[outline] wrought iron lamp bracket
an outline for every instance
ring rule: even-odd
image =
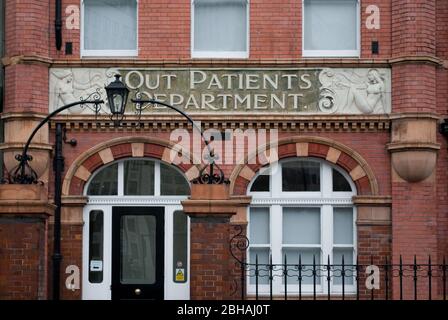
[[[210,142],[206,140],[202,131],[202,130],[190,116],[183,111],[169,104],[153,99],[142,99],[143,93],[138,91],[135,95],[135,99],[130,99],[135,105],[136,112],[140,123],[142,111],[150,107],[150,106],[159,105],[164,106],[182,115],[192,126],[195,129],[199,132],[203,141],[208,149],[208,155],[204,158],[208,162],[199,170],[199,176],[192,181],[193,184],[229,184],[230,182],[225,176],[223,170],[215,163],[219,158],[214,152],[214,150],[209,146]]]
[[[78,101],[65,105],[53,111],[38,124],[29,137],[25,145],[21,154],[16,154],[15,159],[20,163],[10,171],[7,176],[0,181],[3,184],[42,184],[42,182],[38,180],[38,176],[36,172],[28,163],[33,160],[33,156],[27,154],[32,140],[40,128],[50,121],[52,117],[72,107],[80,105],[83,106],[93,105],[91,107],[98,112],[101,110],[101,105],[105,103],[101,98],[101,94],[99,90],[97,90],[84,99],[82,98]]]

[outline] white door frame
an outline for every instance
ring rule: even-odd
[[[83,229],[82,280],[82,299],[89,300],[111,300],[111,290],[112,238],[112,207],[117,206],[123,207],[130,206],[138,206],[147,207],[156,206],[165,208],[165,228],[164,232],[165,236],[165,247],[164,262],[165,266],[164,289],[164,298],[167,300],[188,300],[190,297],[190,261],[187,262],[187,282],[183,283],[178,283],[174,282],[173,273],[173,212],[183,210],[181,203],[179,203],[187,197],[170,196],[150,198],[136,197],[129,197],[123,198],[115,196],[102,197],[89,197],[88,204],[84,207],[83,214],[83,218],[84,224]],[[89,241],[89,213],[93,210],[100,210],[104,212],[103,279],[102,283],[90,283],[88,279],[89,269],[88,263],[89,259],[88,255]],[[190,221],[188,218],[188,261],[190,256]]]

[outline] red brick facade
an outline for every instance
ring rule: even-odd
[[[412,263],[415,254],[419,263],[426,263],[430,254],[434,263],[442,263],[443,256],[448,256],[447,138],[438,132],[439,123],[448,115],[448,3],[444,0],[361,0],[360,58],[302,58],[302,0],[269,1],[265,0],[250,0],[249,59],[191,59],[191,0],[163,1],[139,0],[138,55],[135,59],[80,59],[80,30],[63,28],[63,43],[73,42],[73,55],[55,50],[54,15],[54,1],[20,0],[6,0],[5,52],[5,99],[3,117],[16,132],[5,132],[6,141],[1,148],[14,154],[20,149],[31,130],[49,112],[49,67],[89,67],[93,68],[126,67],[181,68],[188,67],[221,68],[295,68],[318,67],[351,68],[390,68],[392,76],[392,114],[373,116],[329,116],[323,118],[308,116],[298,119],[265,120],[240,117],[233,119],[200,119],[210,127],[222,129],[225,122],[233,122],[230,127],[257,128],[256,123],[268,123],[279,130],[279,159],[294,157],[312,157],[330,161],[356,178],[357,198],[353,203],[363,212],[373,212],[374,218],[357,220],[357,251],[360,263],[369,264],[372,256],[380,260],[387,256],[396,264],[402,255],[404,263]],[[14,199],[0,192],[0,299],[49,299],[51,286],[52,218],[46,215],[51,206],[54,192],[51,159],[55,125],[41,132],[33,142],[32,150],[43,153],[47,170],[42,176],[44,195],[28,200],[43,208],[28,212],[27,197]],[[77,140],[77,147],[64,146],[65,165],[63,190],[64,201],[82,212],[82,205],[70,203],[74,197],[82,197],[87,178],[106,164],[99,152],[109,148],[114,160],[136,157],[132,144],[143,144],[143,156],[162,160],[172,145],[169,140],[171,130],[179,125],[172,120],[149,119],[149,126],[117,128],[96,126],[85,120],[64,115],[57,118],[66,124],[68,138]],[[233,278],[238,275],[227,247],[231,231],[230,216],[217,218],[211,211],[209,216],[194,217],[191,221],[191,299],[232,299],[226,292],[233,290]],[[62,299],[81,299],[81,290],[68,291],[64,283],[66,265],[82,265],[82,218],[71,219],[71,209],[63,210],[61,284]],[[405,153],[437,155],[436,163],[430,175],[417,182],[409,182],[400,171],[406,161]],[[223,165],[222,170],[230,180],[230,196],[246,196],[250,181],[241,172],[246,166],[256,174],[262,165],[246,163],[242,165]],[[371,4],[380,8],[380,29],[367,29],[365,22],[369,14],[365,10]],[[62,0],[63,26],[68,15],[65,10],[70,4],[79,7],[80,0]],[[427,299],[427,283],[419,279],[420,299]],[[441,297],[441,283],[436,281],[432,286],[433,298]],[[399,299],[398,281],[394,279],[390,292],[393,297]],[[404,298],[412,298],[412,283],[404,285]],[[330,148],[341,152],[336,161],[328,160]],[[180,170],[188,175],[196,169],[191,165],[179,165]],[[379,54],[371,54],[372,41],[379,41]],[[388,220],[374,219],[379,212],[390,215]],[[298,144],[306,144],[306,154],[298,153]],[[232,218],[232,222],[244,225],[238,213]],[[360,177],[353,173],[358,167],[362,169]],[[369,297],[369,292],[363,290],[360,296]]]

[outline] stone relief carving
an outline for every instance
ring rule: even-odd
[[[50,98],[49,96],[50,112],[62,106],[79,100],[88,96],[100,88],[101,94],[105,98],[104,88],[108,83],[112,81],[114,74],[119,73],[117,68],[112,68],[106,69],[100,68],[90,69],[72,68],[68,69],[56,68],[50,70]],[[91,113],[87,107],[76,106],[65,111],[70,114],[86,114]]]
[[[323,69],[319,75],[319,80],[322,85],[320,89],[319,110],[325,113],[356,114],[382,114],[391,112],[390,91],[390,70],[382,68],[381,72],[377,69]]]
[[[51,68],[50,73],[50,111],[67,104],[85,98],[99,89],[105,101],[106,99],[104,87],[113,80],[114,74],[121,74],[126,85],[133,91],[138,91],[184,109],[189,112],[198,113],[203,112],[210,113],[242,113],[329,114],[386,114],[391,112],[391,71],[386,68],[332,68],[252,69],[180,69],[80,68]],[[77,106],[68,110],[69,114],[92,114],[91,110],[86,107]],[[136,112],[129,101],[127,113]],[[170,110],[153,108],[157,112]]]

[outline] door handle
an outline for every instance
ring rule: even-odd
[[[141,289],[137,288],[138,289],[135,289],[134,293],[135,291],[135,295],[137,295],[137,296],[141,294]]]

